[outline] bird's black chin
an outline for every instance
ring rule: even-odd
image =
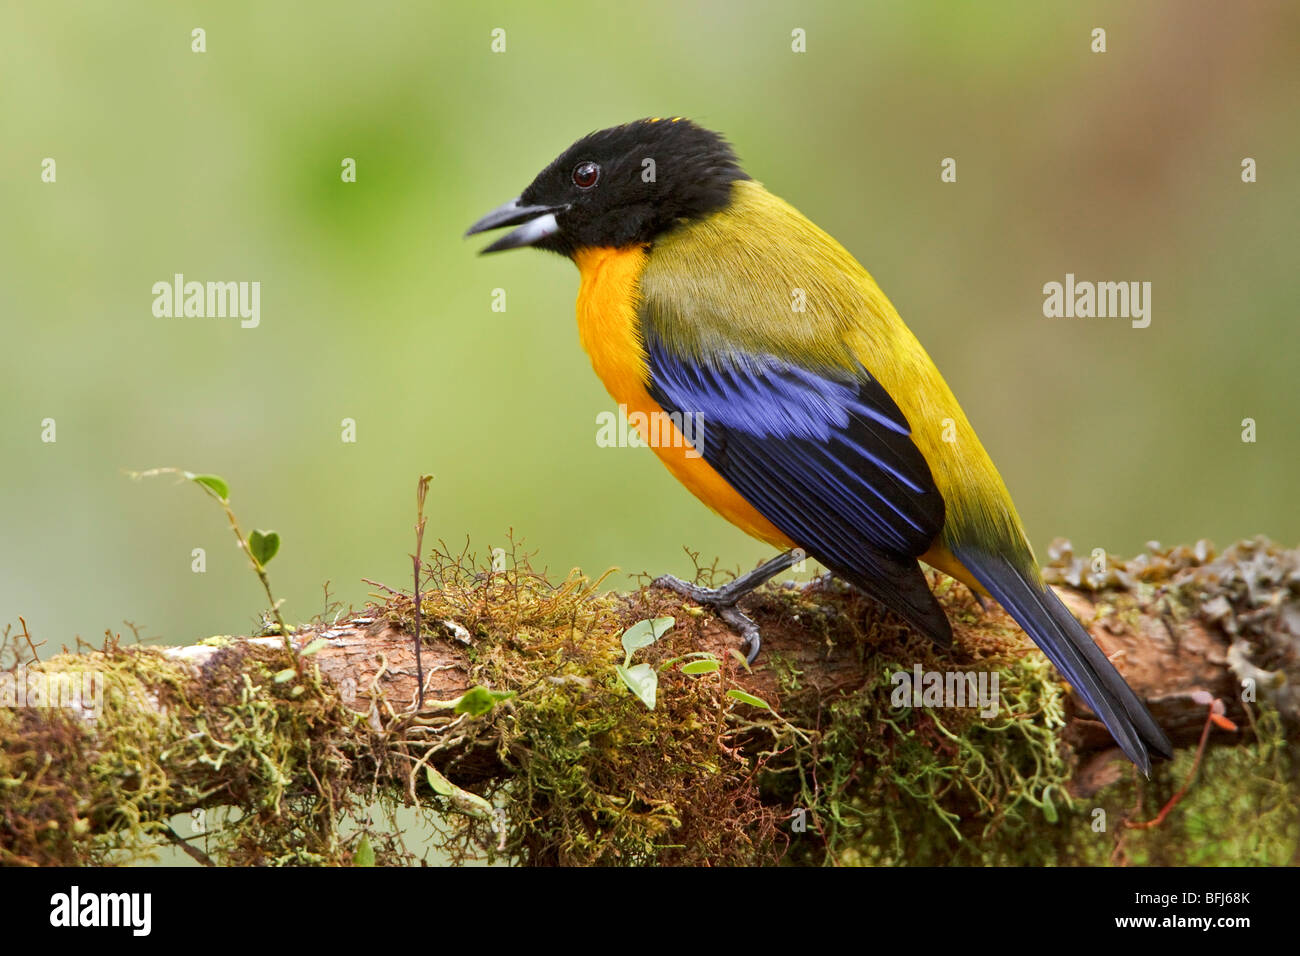
[[[555,216],[567,209],[567,205],[552,206],[524,204],[518,197],[487,213],[466,231],[466,236],[509,226],[518,226],[483,249],[481,254],[528,246],[558,250],[562,244],[559,240],[561,228]]]

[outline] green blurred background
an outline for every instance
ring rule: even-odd
[[[613,406],[577,343],[573,312],[577,273],[564,259],[528,251],[483,258],[460,234],[584,132],[647,115],[687,115],[730,136],[750,173],[835,235],[871,270],[943,370],[1008,482],[1039,552],[1055,534],[1129,555],[1148,541],[1230,540],[1262,532],[1290,545],[1300,540],[1300,516],[1291,499],[1300,447],[1296,337],[1300,9],[1293,3],[934,4],[894,3],[415,4],[374,0],[365,4],[23,3],[0,9],[0,317],[0,451],[4,466],[0,614],[55,646],[133,621],[167,643],[253,628],[264,601],[218,510],[193,487],[129,481],[122,471],[169,464],[225,476],[244,525],[278,529],[285,541],[271,575],[291,621],[320,611],[323,581],[346,603],[365,601],[365,577],[408,586],[416,476],[432,471],[429,537],[486,551],[514,531],[550,570],[690,571],[683,545],[737,568],[768,555],[681,490],[647,450],[597,448],[595,415]],[[234,319],[155,319],[151,286],[179,271],[191,279],[261,281],[261,327],[242,330]],[[1070,272],[1082,279],[1152,281],[1152,322],[1044,319],[1042,286]],[[939,162],[957,158],[958,183],[940,183]],[[1108,53],[1090,53],[1091,28],[1106,28]],[[208,549],[207,574],[190,572],[192,548]],[[1241,183],[1240,161],[1257,159],[1259,183]],[[358,183],[340,182],[342,158],[358,160]],[[358,443],[340,442],[341,419],[357,419]],[[40,182],[42,158],[57,159],[57,184]],[[1258,443],[1241,442],[1241,419],[1257,419]],[[207,53],[191,53],[191,28],[206,29]],[[807,53],[791,53],[791,29],[807,30]],[[40,442],[44,418],[57,419],[57,444]],[[506,53],[489,51],[495,27],[506,29]],[[496,287],[508,291],[505,314],[489,308]]]

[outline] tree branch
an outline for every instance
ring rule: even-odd
[[[176,813],[233,806],[261,821],[226,848],[225,862],[349,862],[355,841],[339,835],[338,820],[373,801],[402,798],[470,817],[479,847],[493,842],[519,857],[538,862],[601,860],[607,846],[584,857],[578,846],[605,827],[673,855],[673,832],[692,828],[692,813],[715,814],[697,825],[725,831],[712,851],[740,861],[772,843],[790,808],[777,799],[845,799],[864,778],[879,786],[882,769],[861,757],[877,745],[887,764],[908,740],[942,756],[964,737],[944,712],[886,707],[889,668],[999,669],[1025,708],[972,751],[1001,745],[1007,728],[1038,728],[1042,753],[1006,750],[1006,766],[1059,762],[1062,776],[1030,783],[1020,769],[1010,775],[1037,806],[1067,785],[1075,800],[1091,797],[1130,774],[1104,727],[1071,696],[1056,727],[1059,690],[1016,667],[1043,667],[1039,653],[1000,607],[983,610],[961,586],[934,574],[937,594],[954,624],[954,648],[941,653],[866,599],[838,585],[773,586],[749,598],[745,609],[763,630],[763,654],[752,672],[740,663],[740,640],[714,617],[669,592],[646,589],[611,597],[576,575],[554,586],[519,562],[503,573],[440,555],[427,569],[431,589],[423,597],[425,705],[418,713],[411,595],[391,590],[365,612],[337,624],[307,626],[294,633],[295,661],[277,637],[227,639],[167,649],[118,646],[12,669],[11,676],[100,674],[105,683],[104,713],[93,721],[69,708],[0,708],[0,862],[96,862],[155,833],[179,840],[167,823]],[[1195,748],[1205,727],[1209,699],[1220,699],[1239,732],[1214,730],[1211,745],[1251,742],[1258,708],[1273,707],[1292,746],[1300,723],[1300,554],[1259,541],[1237,545],[1219,559],[1204,546],[1152,551],[1130,562],[1086,563],[1057,545],[1048,577],[1180,748]],[[659,705],[653,714],[622,688],[612,669],[623,657],[617,634],[636,620],[663,615],[678,620],[669,637],[635,655],[659,673]],[[695,761],[716,769],[659,795],[657,780]],[[1013,792],[1009,782],[986,792],[971,783],[972,818],[999,814],[989,795]],[[721,662],[715,674],[682,675],[683,656],[702,651]],[[831,754],[844,726],[861,727],[860,753]],[[874,716],[838,725],[836,711],[870,698]],[[571,814],[562,839],[535,825],[539,816]],[[514,699],[477,706],[472,691],[483,684]],[[946,790],[930,800],[937,821],[956,813]],[[659,749],[672,768],[632,766]],[[761,698],[776,714],[743,704],[730,690]],[[262,841],[298,844],[268,860]],[[831,788],[824,778],[842,770],[849,776]],[[581,790],[581,799],[561,792],[565,780]],[[566,709],[558,723],[545,723],[556,707]],[[946,825],[963,840],[965,823]],[[720,822],[723,803],[736,822]],[[894,787],[907,775],[894,766]]]

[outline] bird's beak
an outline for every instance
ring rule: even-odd
[[[515,198],[490,212],[472,225],[466,232],[466,236],[517,224],[519,226],[481,250],[483,254],[532,245],[560,231],[555,214],[564,210],[567,206],[522,205],[519,198]]]

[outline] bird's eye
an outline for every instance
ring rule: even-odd
[[[572,182],[581,189],[589,189],[597,183],[600,173],[600,166],[594,162],[586,161],[576,166],[572,174]]]

